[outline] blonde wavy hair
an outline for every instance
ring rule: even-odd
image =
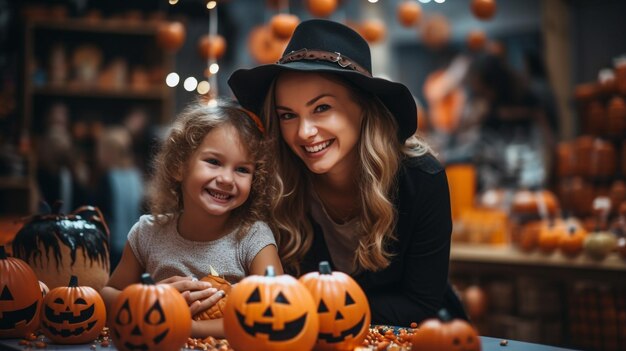
[[[206,101],[198,100],[190,105],[181,113],[173,124],[168,136],[162,143],[153,163],[153,174],[149,189],[149,202],[150,212],[158,223],[163,224],[167,223],[183,210],[183,198],[181,184],[178,175],[187,170],[188,161],[210,131],[218,127],[228,125],[233,126],[237,132],[240,140],[244,142],[244,148],[255,162],[255,168],[251,190],[249,197],[244,204],[234,210],[230,220],[237,220],[243,223],[241,232],[255,221],[268,219],[268,205],[272,187],[269,183],[273,179],[269,176],[265,143],[262,133],[251,117],[249,112],[244,110],[235,103],[228,100],[218,100],[217,106],[209,106]]]
[[[367,270],[374,271],[383,269],[389,265],[392,253],[388,251],[388,243],[396,239],[395,232],[397,214],[394,208],[394,200],[397,190],[396,177],[402,158],[420,156],[431,152],[430,147],[416,134],[402,144],[398,141],[396,120],[378,98],[333,75],[322,74],[327,78],[346,87],[350,93],[351,98],[362,108],[363,118],[360,139],[357,146],[360,161],[357,179],[361,191],[360,208],[357,233],[359,244],[354,258],[357,271]],[[307,214],[309,201],[311,174],[306,166],[290,149],[281,137],[279,123],[275,111],[275,79],[270,88],[263,109],[265,127],[268,132],[268,143],[271,150],[277,150],[274,160],[275,180],[277,187],[277,195],[272,203],[272,223],[279,250],[279,254],[286,269],[294,274],[299,275],[299,264],[311,247],[313,240],[313,229]]]

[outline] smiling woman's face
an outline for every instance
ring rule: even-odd
[[[286,143],[297,156],[302,159],[311,172],[318,174],[353,171],[358,158],[356,145],[359,141],[363,117],[361,108],[352,98],[347,87],[326,76],[315,73],[293,72],[285,72],[280,75],[276,83],[275,94],[276,115],[278,116],[281,133]]]

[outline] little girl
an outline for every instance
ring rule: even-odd
[[[111,306],[123,288],[139,281],[142,273],[149,272],[157,282],[170,284],[183,294],[193,315],[210,307],[225,295],[207,283],[194,278],[207,276],[211,265],[230,282],[234,284],[247,275],[263,273],[268,264],[283,272],[272,232],[264,221],[271,186],[265,159],[269,155],[263,152],[263,130],[256,116],[231,102],[219,101],[216,107],[202,102],[194,103],[178,118],[156,157],[151,191],[149,195],[151,215],[142,216],[130,231],[120,262],[101,292],[107,306]],[[192,321],[192,337],[223,337],[223,320],[218,320]]]

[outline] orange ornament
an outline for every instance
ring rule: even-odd
[[[421,18],[422,12],[421,6],[417,2],[413,0],[408,0],[400,3],[397,8],[397,17],[400,24],[405,27],[409,27],[418,24]]]
[[[164,22],[158,26],[156,40],[157,38],[157,44],[163,49],[171,53],[175,52],[181,48],[184,43],[186,34],[185,28],[183,24],[179,22]]]
[[[426,19],[425,23],[421,27],[421,37],[424,44],[431,49],[439,49],[447,44],[450,38],[451,32],[450,24],[445,16],[438,14],[436,14]]]
[[[359,28],[360,29],[360,33],[364,39],[371,43],[377,42],[381,40],[385,37],[386,33],[386,29],[385,24],[379,20],[371,20],[367,20],[362,23]]]
[[[248,47],[251,55],[259,64],[265,64],[274,63],[280,59],[284,50],[288,44],[288,40],[282,40],[274,36],[271,29],[266,26],[258,26],[253,28],[248,37]]]
[[[277,37],[282,39],[286,39],[290,38],[298,24],[299,24],[300,20],[296,15],[290,14],[278,14],[273,16],[270,22],[270,26],[273,34]]]
[[[485,316],[488,308],[488,300],[487,295],[481,287],[477,285],[471,285],[464,290],[463,295],[463,301],[466,309],[469,316],[472,320],[478,320]]]
[[[481,30],[476,29],[469,32],[467,36],[467,45],[470,50],[475,51],[479,51],[485,48],[487,42],[487,38],[485,32]]]
[[[335,11],[338,5],[338,0],[307,0],[307,6],[309,11],[313,16],[320,17],[327,17]]]
[[[220,59],[224,54],[226,50],[226,41],[223,36],[218,34],[216,35],[204,35],[199,39],[198,44],[198,50],[200,55],[204,60],[213,59]]]
[[[495,0],[472,0],[471,5],[471,10],[474,15],[479,19],[483,20],[487,20],[491,19],[494,15],[496,11],[496,5]]]

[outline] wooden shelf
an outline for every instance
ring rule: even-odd
[[[23,189],[27,189],[31,186],[30,181],[28,178],[22,177],[0,177],[0,189],[17,189],[15,190]]]
[[[141,90],[135,89],[105,89],[97,87],[89,87],[85,86],[81,87],[71,87],[67,86],[59,87],[53,87],[47,86],[45,87],[36,87],[32,89],[33,95],[41,96],[60,97],[66,97],[114,99],[133,99],[156,100],[164,99],[167,92],[164,88],[156,87]]]
[[[74,19],[65,19],[61,20],[38,20],[29,22],[28,25],[35,29],[55,30],[60,31],[87,32],[109,34],[132,35],[145,35],[147,36],[156,34],[157,27],[156,23],[142,21],[137,23],[128,22],[120,19],[104,19],[96,20]]]
[[[544,254],[538,251],[526,253],[509,246],[501,246],[453,243],[451,249],[451,270],[453,274],[475,273],[486,274],[508,275],[512,276],[521,274],[533,276],[539,276],[556,280],[592,279],[607,282],[626,282],[623,278],[626,274],[626,260],[622,260],[617,254],[613,253],[607,256],[604,260],[596,261],[582,254],[573,258],[566,257],[559,252]]]

